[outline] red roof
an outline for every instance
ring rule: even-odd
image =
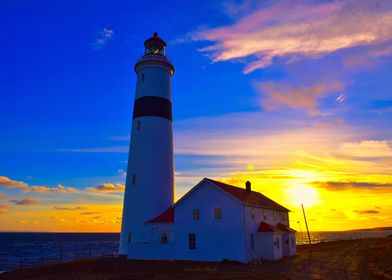
[[[258,192],[252,191],[248,191],[245,189],[230,185],[207,178],[205,178],[209,181],[220,188],[238,199],[243,203],[247,205],[253,206],[287,212],[291,211],[272,200]]]
[[[278,223],[277,226],[277,228],[283,231],[287,232],[296,233],[297,231],[289,227],[288,226],[281,223]]]
[[[272,232],[281,233],[282,231],[276,227],[273,226],[265,222],[261,222],[258,228],[258,232]]]
[[[159,215],[154,218],[150,220],[145,222],[146,223],[173,223],[174,221],[174,209],[173,207],[169,207],[169,208]]]

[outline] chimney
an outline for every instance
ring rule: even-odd
[[[246,191],[250,192],[251,190],[251,182],[250,181],[246,181],[245,186],[246,184]]]

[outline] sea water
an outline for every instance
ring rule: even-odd
[[[62,262],[78,259],[87,258],[94,258],[117,253],[119,244],[119,233],[22,233],[0,232],[0,272],[23,267],[27,267],[42,264]]]

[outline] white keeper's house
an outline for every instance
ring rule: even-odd
[[[260,259],[275,260],[296,254],[295,231],[289,227],[289,210],[258,192],[252,191],[250,182],[247,182],[245,188],[233,186],[207,178],[203,179],[174,204],[174,177],[171,78],[174,73],[173,65],[166,55],[166,43],[154,33],[153,37],[145,41],[145,54],[136,62],[135,69],[137,80],[130,144],[119,253],[130,259],[147,259],[215,261],[230,260],[249,262]]]

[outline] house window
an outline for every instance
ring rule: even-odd
[[[195,250],[196,248],[196,235],[194,234],[189,234],[189,238],[188,243],[190,251],[191,250]]]
[[[128,233],[128,243],[131,243],[132,241],[132,234],[130,233]]]
[[[135,185],[136,181],[136,174],[133,174],[132,179],[132,185]]]
[[[141,79],[143,82],[145,78],[145,74],[143,72],[142,75]]]
[[[252,232],[250,235],[250,239],[251,249],[254,250],[254,235]]]
[[[193,220],[199,220],[200,218],[200,209],[193,209]]]
[[[215,208],[214,211],[214,216],[216,220],[218,220],[222,219],[222,209],[220,208]]]
[[[137,123],[137,131],[140,131],[140,126],[141,124],[139,120]]]
[[[278,250],[280,247],[280,245],[278,237],[276,240],[277,248]]]
[[[288,245],[289,244],[289,240],[287,238],[286,240],[286,244]]]
[[[165,232],[161,234],[161,243],[168,243],[168,234]]]

